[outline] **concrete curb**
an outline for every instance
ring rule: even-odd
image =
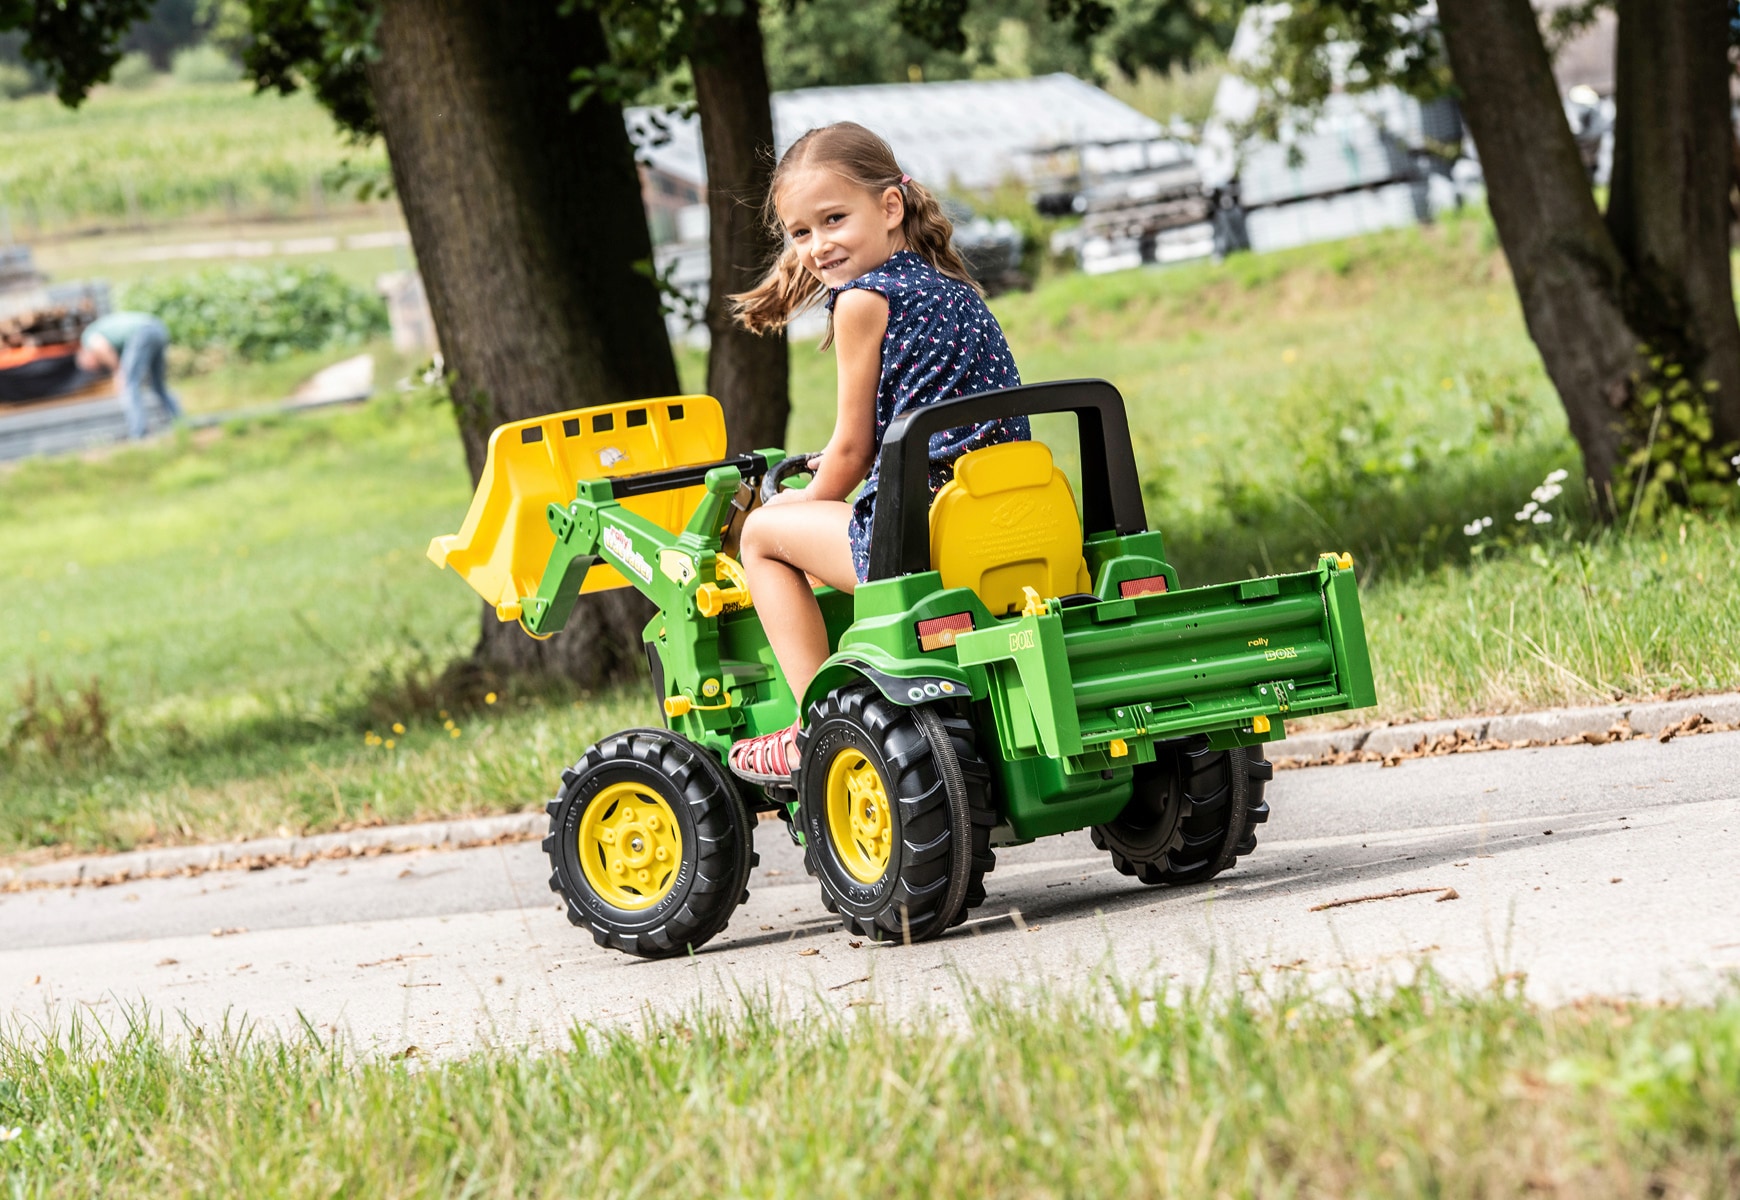
[[[1434,721],[1299,734],[1268,745],[1270,758],[1314,759],[1330,755],[1368,751],[1382,756],[1407,752],[1441,737],[1463,733],[1475,742],[1551,742],[1588,733],[1603,733],[1622,719],[1638,734],[1653,735],[1698,713],[1718,724],[1740,723],[1740,693],[1726,693],[1681,700],[1601,707],[1549,710],[1543,712]]]
[[[0,868],[0,889],[16,891],[48,887],[116,884],[136,879],[311,862],[318,859],[361,857],[423,849],[454,849],[524,840],[541,835],[548,830],[548,819],[542,812],[372,828],[294,838],[265,838],[226,843],[176,847],[68,859],[21,869]]]

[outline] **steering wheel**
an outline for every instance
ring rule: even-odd
[[[785,457],[765,473],[760,487],[759,498],[762,504],[768,503],[780,490],[786,480],[797,475],[814,475],[813,469],[809,465],[811,459],[819,456],[819,451]]]

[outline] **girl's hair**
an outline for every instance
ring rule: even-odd
[[[939,272],[980,289],[952,244],[953,227],[933,193],[903,173],[886,141],[868,129],[854,122],[841,122],[809,130],[786,151],[773,171],[762,217],[779,237],[785,235],[774,204],[782,184],[800,169],[825,169],[878,195],[893,186],[902,193],[905,213],[901,229],[907,245]],[[737,318],[754,333],[782,329],[795,314],[822,300],[829,288],[802,266],[795,248],[788,244],[759,283],[748,291],[730,296]],[[831,322],[823,348],[831,341]]]

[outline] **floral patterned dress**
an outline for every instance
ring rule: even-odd
[[[826,304],[830,312],[839,294],[850,289],[872,290],[888,300],[889,316],[882,350],[875,419],[875,462],[854,506],[848,532],[858,580],[867,579],[869,542],[878,483],[880,450],[888,426],[896,417],[936,401],[1020,385],[1020,376],[999,324],[971,285],[942,274],[916,252],[901,250],[880,267],[832,291]],[[953,476],[953,460],[972,449],[1032,437],[1028,418],[1015,416],[942,431],[929,438],[931,495]]]

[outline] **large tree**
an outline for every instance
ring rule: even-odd
[[[1527,0],[1438,0],[1435,24],[1420,0],[1297,0],[1275,30],[1275,54],[1263,68],[1276,98],[1309,106],[1333,86],[1397,82],[1424,94],[1440,85],[1441,49],[1480,159],[1494,222],[1511,268],[1527,324],[1565,409],[1602,512],[1618,516],[1627,494],[1697,501],[1721,495],[1731,472],[1725,457],[1740,438],[1740,330],[1732,293],[1728,200],[1732,138],[1729,96],[1732,0],[1617,0],[1616,140],[1608,204],[1601,211],[1565,116],[1538,14]],[[1338,47],[1352,47],[1352,60],[1330,69]]]
[[[679,385],[654,283],[643,268],[651,251],[633,155],[618,104],[601,95],[574,105],[570,75],[609,60],[605,35],[594,12],[541,3],[516,6],[511,15],[476,0],[393,0],[340,4],[316,0],[247,0],[250,30],[245,63],[260,86],[288,90],[307,84],[345,127],[359,136],[383,135],[442,348],[465,457],[474,480],[480,475],[491,430],[505,422],[592,404],[674,393]],[[640,660],[640,628],[651,611],[635,593],[618,590],[580,607],[565,637],[536,643],[485,608],[473,663],[492,672],[549,672],[591,685]],[[27,31],[26,56],[43,65],[66,102],[75,103],[113,67],[122,33],[147,7],[142,0],[83,0],[78,4],[0,0],[0,25]]]

